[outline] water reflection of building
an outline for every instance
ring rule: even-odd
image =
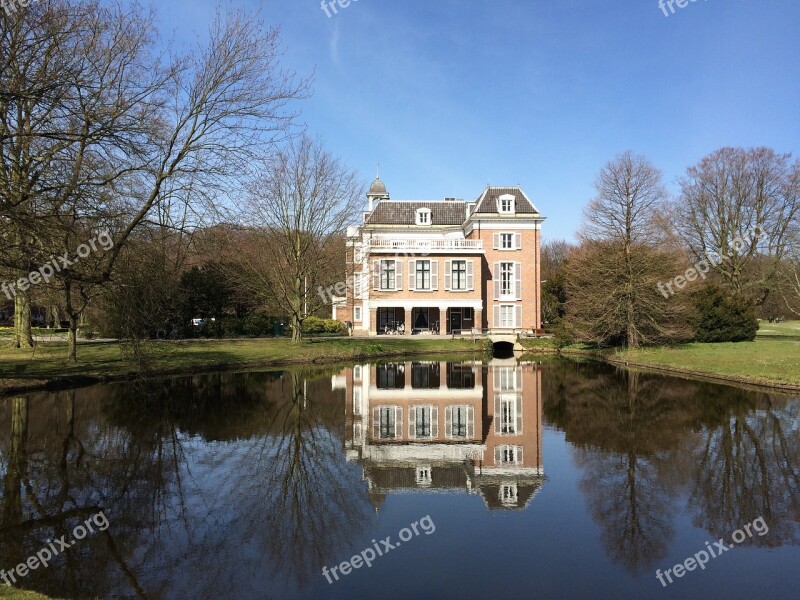
[[[373,503],[377,508],[387,494],[414,491],[462,491],[481,495],[490,509],[517,509],[526,507],[541,485],[543,478],[541,435],[542,431],[541,374],[535,365],[517,365],[513,360],[484,363],[406,362],[354,366],[333,379],[333,386],[346,389],[346,457],[361,463]]]

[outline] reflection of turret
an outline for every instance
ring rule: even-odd
[[[332,379],[333,388],[346,389],[346,452],[348,460],[361,462],[371,497],[403,492],[457,490],[470,494],[481,494],[489,508],[525,508],[541,486],[543,470],[541,456],[541,387],[539,370],[533,367],[493,362],[489,364],[422,362],[361,365],[346,370]]]

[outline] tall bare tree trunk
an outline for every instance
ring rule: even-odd
[[[24,292],[18,289],[15,299],[14,347],[18,348],[32,348],[34,344],[31,325],[31,308],[29,296]]]
[[[0,525],[7,527],[17,526],[22,519],[22,500],[21,485],[26,469],[27,458],[26,449],[28,433],[28,398],[14,398],[11,402],[11,423],[10,442],[8,453],[7,471],[3,483],[3,497],[0,506]]]
[[[64,293],[66,309],[66,312],[69,322],[67,339],[68,343],[68,363],[77,363],[77,333],[81,312],[77,310],[73,303],[72,286],[72,282],[68,280],[65,283]]]
[[[626,336],[627,348],[636,349],[640,347],[638,332],[636,326],[636,299],[634,275],[631,257],[631,247],[630,238],[627,238],[625,246],[625,256],[627,277],[628,281],[626,299]]]
[[[294,297],[292,299],[292,326],[293,324],[292,341],[293,344],[299,344],[302,340],[302,322],[301,315],[303,307],[302,288],[302,282],[300,278],[296,276],[295,281]]]
[[[70,313],[69,318],[68,345],[68,362],[73,363],[77,363],[77,340],[78,320],[78,316]]]

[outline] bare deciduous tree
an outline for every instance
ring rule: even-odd
[[[781,267],[782,280],[780,289],[783,303],[794,314],[800,316],[800,235],[795,235],[789,247],[786,258]]]
[[[0,106],[0,120],[4,171],[0,171],[0,217],[8,221],[20,251],[5,260],[23,273],[51,254],[73,253],[90,232],[108,228],[113,234],[115,245],[101,260],[83,262],[57,273],[70,323],[69,358],[75,362],[77,329],[82,312],[112,276],[115,265],[130,236],[158,210],[161,223],[170,201],[209,203],[233,193],[237,187],[236,177],[286,133],[296,115],[286,110],[290,100],[306,96],[309,83],[279,70],[279,30],[262,30],[260,20],[239,11],[218,12],[206,45],[193,48],[188,55],[163,62],[153,51],[155,35],[151,17],[136,6],[125,9],[89,1],[46,0],[2,21],[0,51],[11,63],[2,73],[3,88],[10,84]]]
[[[582,259],[571,272],[574,296],[570,303],[574,317],[593,304],[597,318],[613,319],[597,325],[616,331],[621,321],[624,342],[628,347],[636,348],[646,341],[651,342],[667,333],[663,319],[670,311],[653,292],[657,281],[652,281],[655,267],[669,264],[647,249],[646,245],[654,242],[659,233],[654,220],[658,209],[667,198],[661,174],[645,157],[627,151],[608,163],[601,171],[595,183],[597,195],[584,210],[585,223],[579,235],[584,244],[591,242],[598,244],[594,250],[585,249]],[[585,268],[599,270],[589,275],[607,292],[588,299],[588,307],[580,299],[587,289],[579,289],[574,284]],[[609,342],[615,335],[604,334],[597,338]]]
[[[682,193],[675,206],[676,229],[692,256],[698,261],[725,255],[725,260],[716,260],[715,270],[726,284],[737,293],[751,293],[760,304],[774,287],[776,273],[787,249],[787,245],[800,222],[800,160],[792,163],[790,154],[777,154],[774,150],[763,147],[748,149],[726,147],[714,152],[689,169],[681,183]]]
[[[690,295],[676,295],[667,299],[657,291],[657,283],[675,267],[675,256],[644,245],[633,246],[627,256],[623,244],[608,242],[585,242],[573,253],[566,270],[567,291],[566,328],[576,339],[603,346],[626,345],[630,348],[688,340],[692,337]]]
[[[247,227],[250,243],[239,248],[239,267],[237,274],[240,286],[267,304],[274,304],[291,318],[293,343],[302,339],[302,324],[305,318],[318,310],[323,300],[316,288],[328,284],[336,250],[342,251],[341,236],[357,212],[363,189],[356,174],[326,150],[322,144],[303,135],[289,143],[272,157],[263,162],[263,169],[252,182],[250,194],[240,218]]]

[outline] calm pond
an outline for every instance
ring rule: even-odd
[[[800,564],[800,399],[683,379],[619,370],[602,364],[561,361],[519,365],[512,361],[445,363],[435,359],[304,371],[229,373],[14,396],[0,400],[0,568],[19,585],[61,598],[237,599],[276,598],[727,598],[799,598],[797,575]]]

